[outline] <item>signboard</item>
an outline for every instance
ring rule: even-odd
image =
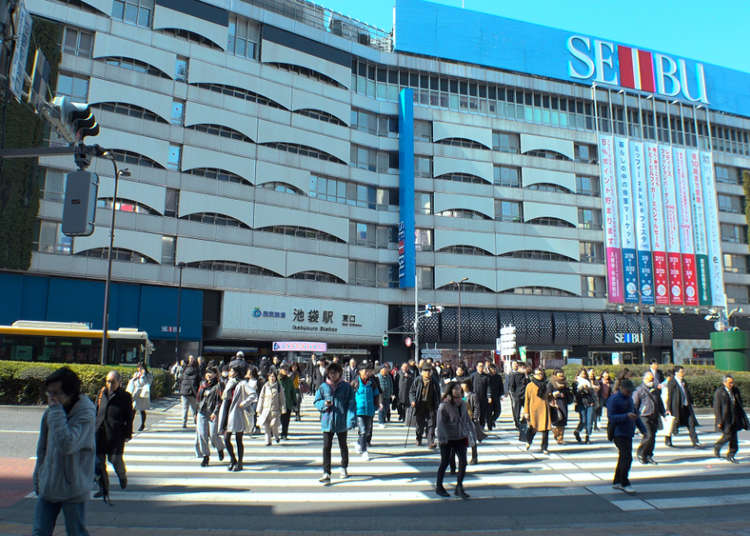
[[[670,100],[675,99],[692,104],[703,104],[717,110],[750,117],[750,100],[747,89],[750,85],[750,74],[714,65],[578,33],[543,26],[455,7],[418,0],[397,0],[395,12],[395,50],[425,56],[441,58],[576,83],[589,87],[593,84],[615,88],[628,88],[654,94]]]
[[[688,174],[688,169],[685,148],[674,148],[675,182],[677,194],[678,224],[684,286],[684,301],[686,306],[699,306],[697,283],[697,275],[693,234],[693,228],[691,198]]]
[[[649,217],[651,228],[651,241],[653,262],[655,303],[659,305],[669,305],[669,287],[666,248],[666,232],[664,222],[664,213],[659,154],[658,146],[653,143],[646,143],[647,173],[649,204]]]
[[[643,337],[641,333],[614,333],[614,342],[617,344],[641,344],[643,341]]]
[[[496,339],[496,351],[502,356],[511,356],[516,354],[516,329],[514,325],[500,327],[500,337]]]
[[[32,17],[22,1],[16,11],[17,12],[15,26],[17,29],[17,37],[10,66],[9,81],[10,90],[19,101],[22,100],[26,71],[27,60],[30,44],[32,28]],[[1,8],[7,10],[7,4]]]
[[[677,208],[677,196],[674,178],[674,161],[671,148],[667,146],[659,146],[659,152],[661,167],[661,173],[665,222],[667,254],[667,272],[669,283],[670,304],[675,305],[684,305],[684,300],[680,250],[679,231],[679,224]]]
[[[615,180],[615,167],[613,141],[611,137],[605,136],[600,136],[599,145],[599,155],[601,170],[603,217],[605,240],[605,249],[607,269],[607,287],[609,301],[613,303],[624,303],[622,252],[620,248],[618,199]]]
[[[703,193],[708,249],[708,259],[710,275],[712,301],[714,306],[725,307],[725,295],[720,237],[720,231],[718,213],[718,203],[715,186],[713,162],[711,153],[703,151],[700,155],[701,176],[703,187]]]
[[[636,247],[635,225],[633,211],[633,191],[630,170],[630,160],[628,143],[627,138],[615,137],[615,163],[616,183],[618,195],[622,254],[623,259],[624,295],[624,303],[638,303],[639,299]]]
[[[708,245],[707,240],[703,190],[701,178],[700,154],[695,150],[688,150],[687,155],[689,174],[690,200],[692,206],[693,232],[696,262],[699,304],[704,305],[711,305],[710,273],[708,259]]]
[[[399,96],[399,213],[398,250],[399,288],[414,288],[416,273],[415,218],[415,189],[414,166],[414,121],[413,102],[414,96],[412,88],[401,89]]]
[[[298,352],[323,353],[327,352],[327,344],[324,342],[314,342],[292,341],[280,341],[278,342],[273,342],[272,347],[272,352],[281,352],[285,351]]]
[[[653,268],[651,246],[648,194],[648,185],[646,179],[646,165],[644,151],[644,146],[642,142],[630,141],[631,173],[633,181],[635,229],[636,234],[637,250],[638,275],[641,303],[650,305],[655,303],[654,298]]]
[[[222,302],[222,316],[219,332],[219,337],[252,338],[262,340],[306,340],[320,342],[370,342],[380,344],[384,333],[387,329],[388,309],[386,305],[324,299],[302,298],[275,295],[225,291]]]
[[[422,348],[420,351],[420,357],[424,359],[431,359],[435,361],[438,361],[442,359],[442,352],[440,349],[436,349]]]

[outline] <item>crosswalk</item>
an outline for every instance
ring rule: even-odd
[[[355,453],[356,429],[349,434],[350,456],[349,479],[338,479],[340,459],[337,446],[334,440],[332,482],[326,485],[317,482],[321,474],[322,443],[317,413],[308,396],[303,403],[302,422],[291,421],[289,440],[267,447],[261,435],[245,437],[244,471],[227,472],[227,461],[220,462],[213,451],[209,467],[200,467],[200,460],[195,457],[193,429],[183,430],[179,405],[171,407],[162,421],[138,434],[127,444],[125,455],[129,481],[127,490],[121,491],[112,480],[112,501],[136,501],[226,504],[262,504],[269,505],[303,503],[329,504],[392,503],[435,501],[434,481],[440,453],[414,445],[414,429],[405,448],[406,426],[391,422],[384,430],[375,425],[369,461],[364,461]],[[657,466],[634,463],[630,478],[638,493],[631,496],[611,489],[611,480],[617,458],[616,448],[606,440],[605,431],[595,432],[590,445],[576,444],[571,432],[576,423],[572,414],[565,445],[557,445],[550,435],[550,455],[539,453],[539,438],[528,453],[518,439],[506,407],[497,427],[479,447],[479,464],[468,467],[465,485],[472,498],[484,499],[595,496],[610,502],[622,511],[637,511],[744,504],[750,504],[750,463],[731,464],[713,457],[710,447],[717,438],[708,419],[703,420],[701,439],[705,446],[702,450],[692,449],[686,433],[673,438],[674,448],[666,448],[659,436],[656,452]],[[741,440],[739,461],[750,446],[750,441]],[[447,473],[446,485],[449,489],[454,479]]]

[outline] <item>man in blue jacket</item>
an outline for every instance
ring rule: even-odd
[[[635,410],[632,394],[634,386],[631,380],[623,379],[619,386],[619,390],[607,400],[607,408],[610,431],[619,454],[613,482],[613,488],[631,494],[636,492],[630,484],[628,477],[632,462],[632,442],[636,425],[644,435],[648,433]]]
[[[374,377],[374,370],[372,365],[368,362],[364,362],[359,364],[358,374],[352,383],[355,394],[356,413],[356,417],[359,435],[359,440],[356,446],[357,453],[361,453],[363,462],[369,460],[368,448],[372,440],[373,424],[373,419],[376,409],[382,409],[381,392],[377,381]]]
[[[321,430],[323,434],[323,474],[319,481],[328,484],[331,479],[331,453],[334,434],[337,437],[341,454],[341,479],[348,477],[347,469],[348,463],[347,429],[355,427],[355,403],[353,390],[349,383],[342,381],[342,367],[337,363],[332,363],[327,367],[326,378],[316,393],[314,404],[321,414]]]

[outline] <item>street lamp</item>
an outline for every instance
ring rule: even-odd
[[[470,279],[467,276],[458,281],[450,281],[449,284],[457,286],[458,292],[458,317],[457,315],[458,326],[457,330],[458,336],[458,362],[461,363],[462,361],[462,341],[461,332],[462,328],[461,317],[461,285]]]
[[[121,175],[127,177],[132,175],[128,169],[118,170],[116,160],[111,152],[106,151],[102,154],[107,157],[112,161],[115,173],[110,233],[110,238],[107,253],[107,273],[105,283],[102,330],[102,344],[100,358],[100,365],[107,365],[108,339],[108,327],[109,299],[113,258],[112,260],[115,231],[117,209],[116,208],[119,179]]]
[[[183,270],[185,266],[185,262],[180,262],[176,265],[179,270],[179,284],[178,288],[177,311],[177,321],[175,341],[175,358],[176,362],[179,361],[179,346],[181,326],[181,304],[182,282]]]

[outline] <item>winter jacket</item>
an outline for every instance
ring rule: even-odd
[[[409,403],[409,395],[415,376],[409,369],[407,372],[399,371],[396,376],[396,381],[398,402],[405,405]]]
[[[662,391],[666,391],[666,397],[665,408],[675,419],[677,426],[685,426],[689,423],[680,421],[681,409],[683,406],[688,408],[691,412],[693,403],[691,392],[687,384],[683,379],[684,394],[676,378],[672,377],[666,384]]]
[[[393,393],[394,386],[392,377],[388,374],[383,375],[378,373],[377,378],[382,393],[383,405],[389,404]]]
[[[321,414],[321,432],[333,432],[338,433],[345,432],[355,426],[356,422],[356,404],[353,390],[351,386],[348,382],[340,381],[336,384],[332,385],[328,382],[323,383],[315,394],[314,404]],[[326,400],[331,400],[332,404],[330,407],[326,405]]]
[[[82,395],[67,414],[61,405],[50,406],[43,414],[37,446],[36,461],[33,477],[34,489],[38,496],[49,502],[84,502],[88,499],[94,479],[96,407],[87,396]]]
[[[715,417],[715,423],[717,431],[727,432],[750,429],[750,424],[743,408],[742,401],[739,389],[735,386],[732,390],[732,396],[726,389],[723,384],[715,391],[713,406]]]
[[[636,425],[643,434],[647,433],[645,426],[639,417],[632,421],[628,416],[629,413],[636,413],[632,397],[627,397],[618,391],[608,398],[607,405],[607,413],[610,423],[614,424],[614,437],[622,437],[633,438],[635,431]]]
[[[375,412],[377,400],[380,392],[376,378],[370,378],[364,383],[358,375],[354,383],[356,411],[356,415],[360,416],[373,416]]]
[[[219,417],[219,433],[231,432],[233,433],[249,431],[248,415],[247,413],[255,399],[254,393],[247,380],[243,380],[239,381],[235,378],[230,378],[224,389]]]
[[[490,396],[489,388],[490,378],[488,374],[475,372],[472,377],[473,392],[477,394],[480,405],[486,405]]]
[[[180,396],[196,396],[199,386],[200,380],[198,364],[191,366],[186,366],[183,371],[180,383]]]
[[[279,380],[278,382],[282,388],[285,401],[286,412],[292,412],[296,406],[297,400],[296,390],[294,387],[294,379],[290,376],[279,376]]]
[[[496,374],[488,374],[489,378],[489,396],[495,400],[499,400],[505,393],[503,382],[503,378],[500,374],[494,373]]]
[[[516,371],[511,373],[509,376],[507,390],[506,390],[510,397],[517,400],[524,400],[526,387],[529,382],[529,380],[524,373]]]
[[[131,394],[133,401],[135,411],[145,411],[150,409],[151,404],[150,393],[150,389],[153,378],[151,373],[144,373],[142,376],[140,373],[136,372],[128,383],[126,391]]]
[[[525,411],[529,426],[537,431],[546,431],[550,430],[551,424],[550,409],[548,403],[548,391],[546,382],[542,386],[543,391],[540,397],[539,388],[534,382],[530,382],[526,387],[524,403]]]
[[[467,439],[470,437],[469,427],[472,426],[465,403],[461,400],[454,402],[445,401],[438,406],[437,417],[436,432],[438,443],[443,444],[452,441]]]
[[[598,395],[595,390],[593,384],[588,379],[576,378],[574,385],[575,385],[575,389],[576,411],[582,411],[586,408],[595,406],[598,399]]]
[[[222,387],[217,380],[210,384],[205,381],[201,383],[197,397],[198,413],[206,417],[219,414],[221,403]]]
[[[423,378],[420,375],[413,383],[410,391],[409,398],[409,403],[416,403],[416,407],[418,410],[423,408],[422,402],[425,385]],[[430,402],[430,407],[432,411],[436,411],[440,404],[441,390],[438,383],[434,380],[430,380],[429,387],[430,391],[427,396],[427,397]]]
[[[635,409],[639,416],[647,418],[656,418],[665,415],[662,399],[656,392],[656,388],[650,389],[643,383],[633,392],[633,400]]]
[[[132,438],[132,427],[134,415],[132,398],[128,392],[121,388],[109,395],[106,386],[100,392],[97,399],[96,432],[96,449],[98,454],[122,454],[125,442]]]
[[[257,421],[257,426],[263,426],[267,423],[273,423],[273,421],[279,419],[282,414],[287,412],[285,400],[280,383],[278,381],[275,383],[267,382],[262,388],[258,399],[257,410],[259,417]]]
[[[311,385],[313,392],[316,392],[325,381],[326,377],[326,371],[325,367],[321,373],[320,366],[316,366],[313,370],[312,374]]]

